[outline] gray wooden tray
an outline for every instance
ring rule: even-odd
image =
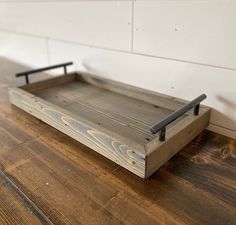
[[[28,84],[18,88],[9,88],[10,102],[20,108],[32,115],[82,143],[137,175],[143,178],[147,178],[187,144],[195,137],[208,125],[209,119],[210,109],[204,106],[199,107],[200,101],[206,98],[199,98],[192,104],[186,102],[182,100],[160,94],[88,74],[82,73],[73,73],[56,77],[46,80],[29,84],[28,74],[32,74],[28,71],[19,75],[25,75]],[[191,111],[187,111],[194,107],[195,114]],[[42,70],[50,69],[49,67]]]

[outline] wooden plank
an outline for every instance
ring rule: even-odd
[[[97,108],[105,113],[110,114],[115,113],[120,115],[126,118],[133,119],[138,124],[143,125],[145,130],[149,129],[151,125],[171,113],[173,111],[164,108],[157,105],[153,105],[149,103],[130,97],[124,94],[115,93],[115,92],[101,88],[91,85],[82,84],[82,82],[73,82],[68,85],[68,89],[72,89],[69,87],[74,87],[73,91],[74,93],[70,92],[70,94],[75,101],[79,102],[83,102],[89,105],[95,109]],[[91,95],[94,91],[95,88],[95,93]]]
[[[67,108],[70,112],[75,114],[95,124],[97,124],[102,128],[106,129],[110,134],[113,133],[120,137],[124,140],[127,138],[133,142],[137,144],[142,146],[144,145],[154,138],[154,136],[151,136],[146,130],[146,133],[142,132],[137,131],[139,130],[134,129],[121,121],[118,120],[100,111],[95,110],[83,104],[79,103],[73,103],[69,105],[68,104]]]
[[[130,170],[139,176],[144,177],[145,160],[145,152],[142,145],[132,141],[127,137],[120,136],[107,130],[95,123],[88,121],[84,118],[73,114],[63,109],[51,104],[47,102],[42,99],[35,97],[33,95],[18,88],[11,88],[10,91],[10,101],[17,106],[59,130],[63,132],[77,140],[85,144],[106,157]]]
[[[171,110],[176,110],[182,106],[187,101],[173,97],[169,96],[156,92],[151,91],[146,89],[136,87],[126,84],[108,79],[97,76],[96,75],[84,72],[78,72],[78,75],[76,79],[85,81],[93,85],[104,88],[111,91],[121,94],[147,102],[151,104],[155,105]]]

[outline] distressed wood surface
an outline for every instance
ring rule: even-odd
[[[158,135],[154,135],[149,131],[150,127],[163,119],[174,111],[176,103],[181,104],[177,100],[160,94],[129,86],[120,83],[102,79],[88,75],[89,79],[75,73],[67,75],[49,79],[24,86],[20,88],[9,88],[10,102],[20,108],[64,133],[80,142],[139,176],[143,178],[147,178],[159,168],[175,154],[179,151],[204,129],[208,126],[209,118],[209,109],[206,107],[201,107],[198,116],[193,116],[191,112],[180,117],[169,125],[167,127],[166,141],[163,143],[159,141]],[[155,105],[138,98],[138,96],[146,96],[146,98],[155,99]],[[119,92],[113,91],[119,86]],[[95,84],[95,80],[100,85]],[[157,102],[160,98],[160,104]]]
[[[140,136],[140,143],[143,144],[147,143],[147,138],[153,139],[155,136],[149,132],[149,128],[155,123],[171,113],[172,111],[158,106],[149,104],[143,101],[119,94],[91,85],[89,85],[83,82],[71,82],[71,83],[48,89],[39,91],[33,94],[62,107],[66,104],[66,108],[78,115],[82,111],[90,111],[87,115],[94,114],[88,119],[99,122],[96,115],[101,115],[106,117],[106,119],[109,123],[113,123],[113,127],[116,133],[123,133],[124,136],[130,135],[134,138]],[[101,126],[106,125],[101,122]],[[86,113],[82,116],[86,117]]]
[[[0,200],[5,203],[0,205],[0,224],[65,224],[105,224],[125,224],[134,225],[155,224],[180,225],[234,225],[236,220],[236,141],[208,131],[202,133],[149,178],[145,181],[107,159],[92,151],[85,146],[70,138],[28,114],[9,104],[7,86],[18,86],[24,84],[24,79],[14,79],[13,74],[27,68],[1,58],[0,63],[0,141],[1,145],[0,152]],[[41,78],[41,74],[34,77]]]
[[[7,174],[3,172],[1,167],[0,174],[0,224],[27,224],[29,225],[34,224],[36,225],[44,223],[47,224],[52,224],[50,220],[46,217],[44,215],[36,205],[18,188]]]
[[[10,92],[10,99],[13,104],[39,119],[43,121],[62,132],[86,145],[92,149],[115,162],[131,171],[137,175],[143,178],[145,177],[145,150],[143,146],[136,142],[130,140],[129,136],[123,136],[109,128],[118,125],[106,123],[107,127],[103,128],[98,124],[91,121],[93,116],[86,118],[87,115],[92,112],[85,111],[83,115],[78,115],[71,112],[41,99],[33,95],[18,88],[11,88]],[[93,114],[95,118],[98,118],[104,125],[108,118],[103,118],[97,114]]]

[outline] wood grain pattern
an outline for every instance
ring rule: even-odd
[[[92,123],[91,121],[87,120],[80,116],[73,114],[35,96],[29,93],[17,88],[11,88],[10,93],[10,101],[14,104],[37,118],[38,118],[73,138],[88,146],[106,157],[128,169],[136,174],[141,177],[145,177],[145,152],[142,146],[126,137],[121,136],[112,131],[108,131],[97,124]]]
[[[236,218],[236,187],[235,182],[236,160],[235,156],[236,148],[236,141],[209,131],[204,131],[195,139],[149,178],[145,181],[88,148],[21,110],[11,105],[8,100],[7,86],[18,86],[23,84],[24,80],[12,78],[11,74],[28,69],[23,66],[4,59],[0,59],[0,85],[6,87],[0,90],[0,141],[1,145],[0,152],[0,170],[13,181],[7,184],[4,176],[0,176],[0,199],[5,199],[6,204],[0,204],[1,214],[0,224],[48,224],[38,217],[39,212],[46,220],[56,224],[108,225],[113,224],[141,225],[145,224],[156,225],[162,224],[171,225],[230,225],[235,224]],[[34,207],[35,212],[31,213],[24,201],[27,197],[30,208]],[[20,189],[26,198],[19,197],[14,187]],[[41,78],[41,74],[31,78],[34,79]],[[13,199],[8,197],[13,195]]]
[[[36,224],[34,225],[41,224],[52,224],[51,222],[31,201],[11,180],[3,171],[2,167],[0,170],[0,224],[29,224],[27,225]]]
[[[98,88],[87,84],[83,82],[73,82],[64,86],[60,86],[41,91],[34,93],[36,95],[59,106],[63,106],[66,104],[68,109],[71,111],[75,111],[76,114],[80,113],[80,107],[85,107],[89,110],[94,111],[98,114],[101,114],[116,121],[124,126],[133,128],[135,133],[138,135],[136,132],[138,130],[144,134],[143,138],[144,142],[146,137],[152,139],[155,137],[150,133],[148,132],[149,128],[158,120],[166,116],[172,112],[172,111],[152,105],[142,101],[108,91],[102,88]],[[76,105],[80,105],[77,110]],[[118,128],[116,132],[120,132]],[[91,120],[92,118],[88,119]]]
[[[85,81],[96,86],[104,88],[113,92],[115,92],[126,95],[127,96],[138,99],[151,104],[160,106],[161,107],[172,110],[176,110],[182,106],[182,104],[186,102],[180,99],[172,97],[159,93],[144,89],[132,86],[127,84],[125,86],[121,83],[108,79],[104,78],[103,77],[101,82],[101,77],[99,77],[93,74],[91,74],[84,72],[79,72],[77,79]]]

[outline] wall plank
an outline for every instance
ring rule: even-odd
[[[202,93],[206,93],[209,97],[204,103],[214,108],[211,115],[211,124],[228,128],[233,130],[232,136],[236,139],[236,91],[235,87],[236,77],[236,72],[228,70],[208,67],[181,62],[167,60],[144,56],[93,48],[54,41],[49,41],[49,47],[52,64],[70,60],[74,60],[76,64],[75,69],[86,71],[105,77],[137,86],[188,100],[191,100]]]
[[[0,6],[0,28],[9,30],[19,32],[68,41],[90,45],[127,51],[131,51],[131,43],[132,1],[87,1],[63,2],[37,2],[1,3]]]
[[[170,58],[205,64],[236,69],[236,49],[235,45],[236,35],[236,1],[182,1],[178,0],[170,1],[151,1],[134,1],[134,51],[140,53],[150,55]]]

